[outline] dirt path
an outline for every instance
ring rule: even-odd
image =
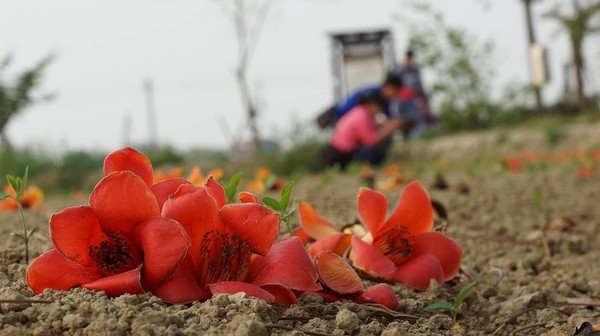
[[[350,335],[571,335],[581,321],[600,322],[600,171],[600,161],[596,161],[591,176],[582,178],[577,175],[578,162],[567,160],[517,172],[502,169],[499,162],[486,162],[472,167],[467,164],[460,169],[442,169],[430,160],[418,175],[432,197],[444,204],[449,215],[447,233],[458,240],[465,249],[462,272],[455,280],[440,286],[436,285],[421,293],[394,285],[400,304],[395,312],[353,303],[323,304],[319,297],[309,296],[293,307],[271,306],[261,301],[245,298],[241,295],[216,297],[206,302],[187,306],[171,306],[150,295],[128,295],[108,300],[104,294],[81,289],[64,292],[47,291],[34,297],[25,284],[24,276],[27,266],[21,258],[21,244],[9,234],[19,229],[17,214],[0,212],[0,300],[47,299],[48,303],[0,303],[0,334],[67,335],[205,335],[260,335],[277,334]],[[410,149],[438,161],[440,153],[452,153],[444,157],[445,161],[464,160],[465,155],[475,158],[483,153],[519,153],[524,150],[550,151],[578,146],[587,149],[600,144],[600,132],[596,133],[598,125],[570,127],[556,149],[547,146],[542,136],[526,129],[510,133],[502,145],[497,145],[498,133],[461,136],[417,143]],[[310,201],[322,215],[339,225],[356,221],[355,198],[360,182],[356,176],[338,175],[327,181],[320,177],[304,177],[295,192],[298,199]],[[28,221],[39,229],[32,241],[32,253],[37,256],[51,246],[47,234],[47,224],[50,214],[70,204],[82,204],[86,199],[50,199],[45,210],[27,212]],[[442,300],[451,301],[463,286],[475,280],[480,283],[465,300],[455,323],[448,314],[420,311],[429,303]],[[443,190],[431,188],[436,173],[442,171],[450,187]],[[400,193],[398,189],[386,192],[394,205]],[[566,302],[573,299],[588,300],[587,305]]]

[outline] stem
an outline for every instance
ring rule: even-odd
[[[26,225],[23,208],[21,203],[21,199],[19,196],[17,199],[17,204],[22,224],[24,234],[25,252],[25,257],[27,265],[29,263],[29,259],[28,242],[29,238]]]

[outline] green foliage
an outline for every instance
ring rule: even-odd
[[[24,242],[25,246],[25,257],[26,263],[29,263],[29,246],[28,244],[31,237],[35,231],[35,229],[27,229],[26,220],[25,222],[23,207],[21,201],[28,182],[28,177],[29,167],[26,167],[23,177],[16,177],[12,175],[7,175],[6,177],[8,184],[12,187],[15,192],[13,199],[17,204],[21,220],[23,231],[23,233],[11,233],[20,239]],[[5,198],[6,196],[2,197]]]
[[[449,312],[456,322],[457,315],[464,300],[469,294],[473,288],[477,285],[477,281],[474,281],[463,287],[457,295],[452,303],[444,301],[434,302],[425,307],[423,311],[442,311]]]
[[[236,193],[241,180],[243,176],[243,173],[239,172],[234,175],[225,183],[226,182],[221,182],[225,190],[225,192],[228,203],[231,203]]]
[[[25,148],[17,150],[15,149],[0,149],[0,176],[15,175],[20,172],[24,171],[26,167],[29,167],[29,171],[32,176],[45,172],[52,171],[56,168],[53,160],[44,152],[42,150],[30,149]]]
[[[74,151],[65,154],[62,158],[61,162],[58,168],[58,183],[61,188],[74,189],[78,189],[84,187],[84,183],[89,175],[93,172],[99,170],[103,162],[103,156],[83,151]]]
[[[290,217],[296,210],[296,202],[295,200],[290,203],[291,194],[293,190],[294,184],[293,182],[289,182],[283,187],[281,191],[280,200],[277,200],[271,197],[267,196],[263,197],[261,201],[264,205],[279,213],[280,215],[280,219],[285,225],[289,232],[290,236],[293,236],[293,231],[290,224]]]
[[[166,146],[155,150],[148,151],[147,155],[155,167],[165,164],[179,164],[183,163],[184,159],[183,155],[177,151],[177,150],[170,146]]]
[[[8,122],[15,116],[31,105],[41,100],[46,100],[50,97],[34,97],[34,90],[40,85],[42,75],[45,69],[50,63],[52,59],[50,56],[43,59],[35,66],[17,75],[10,83],[3,79],[4,72],[12,61],[12,57],[6,56],[0,63],[0,143],[5,147],[11,147],[5,132]]]
[[[553,122],[549,122],[544,128],[544,133],[545,139],[547,144],[551,146],[558,144],[564,136],[564,124],[557,121]]]

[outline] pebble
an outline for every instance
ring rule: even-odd
[[[343,330],[351,332],[359,328],[360,324],[360,320],[357,314],[347,309],[342,309],[337,313],[335,321],[336,327]]]

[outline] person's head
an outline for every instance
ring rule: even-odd
[[[388,73],[381,87],[381,95],[387,100],[393,100],[397,95],[399,90],[403,85],[402,78],[397,75],[392,73]]]
[[[387,103],[387,99],[380,93],[368,93],[370,94],[365,94],[360,97],[358,101],[358,104],[366,108],[371,114],[375,115],[380,112],[383,111]]]
[[[406,66],[412,67],[414,64],[414,51],[412,48],[408,48],[406,52],[405,65]]]

